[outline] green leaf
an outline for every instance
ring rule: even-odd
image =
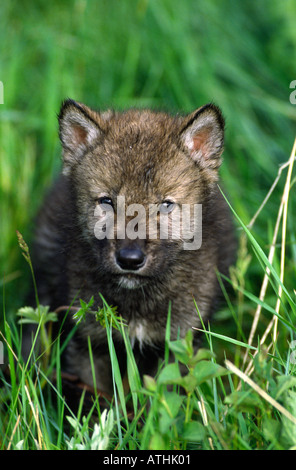
[[[184,424],[184,427],[182,435],[183,439],[189,441],[198,442],[202,441],[205,437],[206,436],[206,432],[205,428],[201,423],[192,421],[188,423]]]
[[[203,361],[205,360],[198,362],[196,366],[194,367],[193,374],[194,376],[197,380],[197,385],[199,385],[204,382],[210,379],[224,375],[230,374],[229,373],[229,371],[221,366],[213,362],[209,361]]]
[[[270,418],[265,417],[263,420],[262,427],[263,434],[266,440],[271,442],[278,449],[283,449],[283,448],[279,442],[280,437],[281,433],[281,425],[280,421]]]
[[[275,393],[275,399],[278,400],[278,399],[282,394],[282,393],[291,388],[296,386],[296,377],[292,376],[286,376],[282,375],[282,376],[277,377],[277,385]]]
[[[176,363],[170,363],[161,370],[158,380],[159,385],[160,384],[164,384],[164,383],[168,384],[175,383],[175,381],[179,379],[181,376],[178,364]]]
[[[174,383],[183,387],[187,394],[192,393],[196,387],[197,387],[198,383],[197,379],[190,373],[185,376],[175,380]]]
[[[94,303],[94,298],[93,295],[88,303],[87,303],[81,299],[79,299],[81,308],[76,312],[74,313],[73,318],[76,322],[78,324],[83,320],[84,322],[86,315],[86,313],[90,312],[90,310]]]
[[[51,321],[55,322],[58,318],[56,312],[49,312],[49,306],[38,305],[40,306],[36,308],[28,307],[28,306],[20,308],[17,313],[17,316],[21,317],[19,320],[19,324],[37,324],[41,323],[43,325]]]
[[[176,359],[185,364],[187,364],[188,360],[188,356],[186,346],[182,340],[175,340],[177,341],[169,342],[169,347],[170,349],[173,353],[176,358]]]
[[[163,412],[163,409],[160,414],[159,421],[159,429],[161,434],[164,435],[168,434],[172,428],[173,424],[174,426],[175,419],[171,417],[168,413]]]
[[[184,399],[184,396],[181,396],[175,392],[166,391],[159,399],[160,403],[159,412],[160,412],[159,425],[160,433],[164,434],[168,433],[176,422],[177,415]]]
[[[170,416],[170,417],[174,418],[176,417],[185,397],[178,394],[178,393],[171,391],[166,391],[163,396],[161,401],[163,405],[165,404],[164,408],[163,408]]]
[[[193,345],[193,334],[191,330],[189,330],[186,334],[185,338],[178,340],[169,342],[169,347],[177,359],[181,362],[187,365],[191,357],[192,358],[194,352]]]
[[[19,321],[19,324],[30,323],[39,323],[39,315],[35,308],[29,307],[23,307],[19,309],[17,313],[17,316],[21,317]]]
[[[188,364],[189,367],[193,367],[199,362],[203,360],[209,360],[215,358],[215,354],[209,350],[200,348],[197,352],[189,361]]]
[[[255,415],[258,411],[258,409],[265,410],[266,406],[263,402],[258,394],[251,390],[246,391],[235,391],[233,392],[225,398],[225,403],[228,404],[233,405],[237,411],[246,412],[250,413]]]
[[[155,392],[157,388],[157,384],[155,380],[155,379],[150,376],[146,375],[144,375],[143,378],[144,385],[147,390],[151,392]]]
[[[152,450],[162,450],[166,449],[166,445],[164,440],[161,434],[156,432],[157,433],[154,433],[150,441],[149,445],[149,449]]]

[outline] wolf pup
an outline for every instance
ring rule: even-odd
[[[204,320],[214,311],[220,294],[216,271],[226,274],[234,253],[233,230],[227,205],[217,186],[224,136],[224,121],[220,110],[212,104],[208,104],[185,116],[142,110],[96,112],[83,104],[67,99],[63,104],[59,116],[60,135],[63,151],[63,170],[43,206],[38,219],[34,255],[34,261],[40,301],[52,309],[73,304],[79,306],[79,298],[87,302],[94,296],[96,307],[103,305],[100,293],[108,304],[117,307],[117,312],[125,320],[140,372],[148,374],[156,373],[158,360],[163,354],[168,311],[171,307],[171,338],[183,337],[190,328],[201,326],[194,299]],[[92,385],[93,381],[89,358],[88,341],[90,336],[94,360],[96,381],[99,390],[112,394],[112,374],[105,329],[96,321],[93,314],[88,314],[67,346],[65,354],[65,366],[67,371],[79,377],[84,383]],[[123,371],[125,360],[123,340],[118,331],[113,330],[113,339]],[[71,313],[68,321],[74,325]]]

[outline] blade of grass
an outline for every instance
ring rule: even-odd
[[[294,162],[295,161],[296,145],[296,137],[290,157],[287,177],[281,204],[284,206],[283,212],[282,231],[281,254],[280,278],[281,282],[279,286],[278,296],[276,306],[275,308],[278,314],[279,313],[281,302],[283,288],[282,287],[284,280],[285,264],[286,242],[287,219],[289,198],[291,181]],[[277,334],[278,328],[278,320],[277,315],[274,319],[274,330],[273,334],[274,344],[276,341]]]
[[[10,373],[12,392],[12,398],[14,402],[17,397],[16,374],[15,361],[17,357],[13,350],[12,342],[11,333],[10,327],[6,320],[4,320],[5,336],[5,338],[1,331],[0,332],[1,336],[6,344],[7,345],[8,355]]]
[[[101,421],[101,412],[99,404],[99,398],[97,390],[96,380],[95,367],[92,350],[91,341],[90,337],[88,337],[88,345],[90,361],[92,374],[93,384],[93,386],[95,394],[95,403],[97,403],[97,407],[99,419],[100,423]]]
[[[166,366],[169,362],[169,357],[170,353],[169,346],[170,340],[171,322],[171,301],[169,304],[167,320],[166,326],[165,339],[165,353],[164,358]]]
[[[230,337],[220,334],[208,330],[202,329],[198,329],[200,328],[193,327],[193,329],[198,331],[217,338],[224,341],[228,342],[237,346],[243,347],[249,349],[256,351],[257,351],[257,348],[248,344]]]
[[[279,286],[280,285],[282,287],[282,291],[285,293],[286,297],[292,308],[296,308],[296,305],[288,291],[281,281],[279,276],[275,269],[271,264],[266,255],[257,241],[245,224],[243,222],[227,200],[226,196],[224,194],[220,188],[222,194],[229,206],[234,215],[243,229],[247,235],[251,243],[253,249],[256,254],[262,261],[265,267],[267,267]]]
[[[28,400],[36,425],[37,428],[38,444],[40,450],[42,449],[46,450],[46,448],[44,442],[43,434],[40,427],[39,417],[38,406],[35,407],[32,401],[27,385],[25,385],[25,391],[27,395]]]
[[[120,423],[120,415],[119,404],[120,402],[124,417],[125,421],[126,427],[128,427],[128,419],[125,401],[125,397],[123,384],[121,376],[120,369],[112,336],[112,321],[114,321],[116,325],[120,326],[119,325],[116,319],[112,310],[107,303],[102,295],[101,297],[103,301],[104,309],[104,315],[106,327],[108,345],[111,363],[114,396],[116,412],[118,433],[119,443],[122,444],[122,433]],[[118,396],[120,401],[118,403]]]
[[[14,436],[19,425],[21,417],[20,416],[19,414],[17,417],[17,419],[15,424],[10,438],[9,441],[7,448],[7,450],[10,450]]]
[[[294,324],[287,320],[275,310],[275,309],[265,302],[260,300],[260,298],[237,285],[236,289],[240,291],[247,297],[252,301],[258,305],[259,305],[267,311],[271,313],[275,316],[283,323],[290,328],[294,329],[295,325]],[[221,277],[228,281],[229,282],[231,282],[230,279],[225,276],[221,274]]]
[[[138,404],[138,400],[142,406],[143,402],[143,397],[140,392],[141,388],[141,381],[139,371],[135,359],[130,341],[128,335],[126,334],[125,327],[121,324],[121,332],[124,342],[127,355],[127,368],[128,380],[130,389],[132,396],[134,412],[135,416],[137,414]]]

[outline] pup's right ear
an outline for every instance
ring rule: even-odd
[[[99,125],[96,121],[97,113],[86,106],[69,99],[63,102],[58,118],[59,122],[59,133],[61,142],[63,147],[64,167],[63,174],[67,174],[72,165],[80,159],[87,149],[93,145],[97,139],[101,136],[103,132]]]

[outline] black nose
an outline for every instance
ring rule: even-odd
[[[117,264],[123,269],[126,270],[137,270],[144,265],[145,261],[145,255],[141,249],[137,248],[122,248],[117,252],[116,257]]]

